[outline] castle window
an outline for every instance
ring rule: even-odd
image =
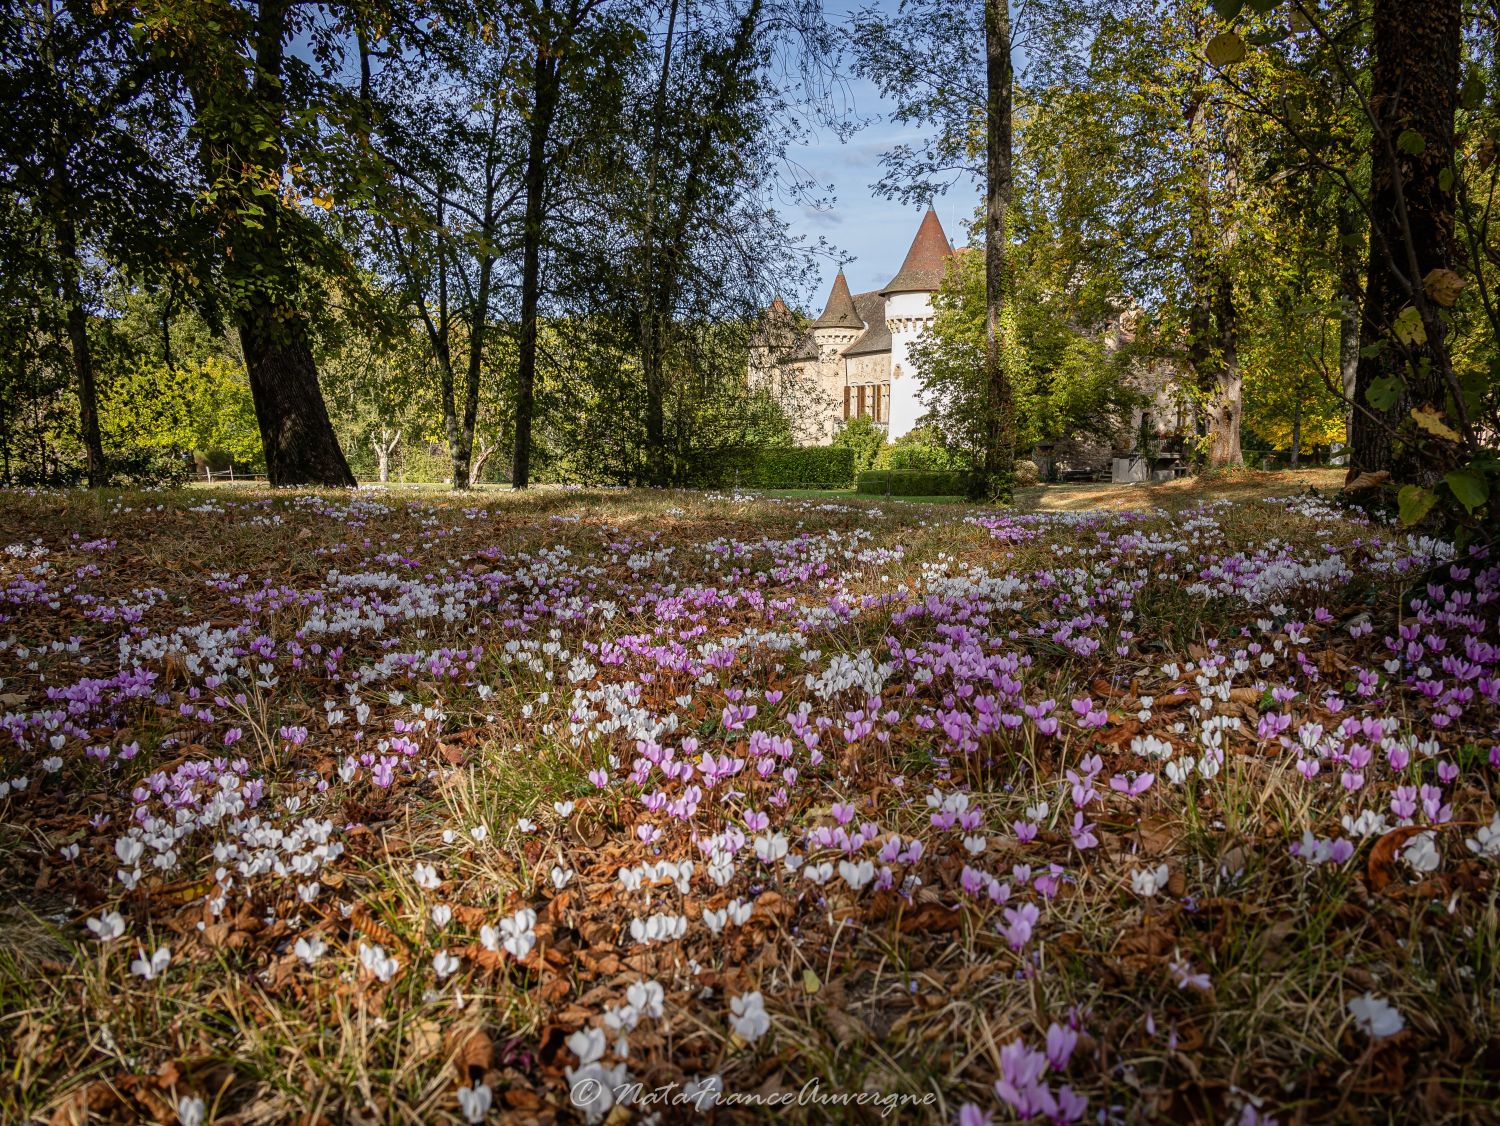
[[[880,384],[872,385],[873,405],[873,417],[876,422],[884,421],[882,412],[883,404]]]
[[[848,420],[850,416],[850,403],[851,391],[850,387],[846,385],[843,390],[843,416],[844,420]]]
[[[867,416],[867,389],[864,385],[860,385],[857,389],[858,397],[857,401],[858,409],[858,416],[862,418]]]
[[[890,382],[886,382],[881,385],[882,389],[882,397],[886,416],[885,421],[889,421],[889,414]]]

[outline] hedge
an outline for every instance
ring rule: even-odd
[[[966,494],[968,475],[966,471],[948,470],[875,470],[858,474],[856,489],[861,494],[902,496],[961,496]]]
[[[848,489],[854,482],[854,451],[849,447],[731,448],[704,454],[698,464],[689,468],[684,484],[700,488],[805,489]]]

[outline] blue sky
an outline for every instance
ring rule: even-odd
[[[920,130],[890,121],[891,105],[868,80],[849,78],[847,89],[851,116],[871,122],[845,141],[826,130],[809,145],[794,147],[789,154],[804,175],[833,192],[829,208],[823,209],[781,198],[777,206],[794,234],[804,236],[811,246],[822,236],[847,257],[843,267],[851,288],[855,293],[882,288],[895,274],[917,230],[924,209],[878,197],[871,186],[881,178],[880,156],[901,141],[920,141]],[[934,202],[946,234],[959,247],[967,242],[967,227],[980,200],[979,186],[964,179]],[[818,314],[839,265],[832,257],[820,259],[821,277],[810,312]]]
[[[919,137],[919,131],[889,121],[890,105],[868,81],[851,79],[849,93],[858,116],[875,120],[843,142],[829,130],[809,145],[794,148],[789,155],[817,184],[831,186],[833,197],[827,210],[782,199],[778,204],[794,235],[803,235],[811,245],[821,236],[847,256],[843,269],[854,293],[881,288],[896,274],[925,209],[878,197],[871,186],[881,178],[880,156],[896,144]],[[980,199],[978,186],[964,181],[934,202],[948,237],[960,247],[967,242],[966,228]],[[838,266],[837,260],[825,260],[812,314],[819,313]]]

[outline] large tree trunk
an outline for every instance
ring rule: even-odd
[[[1012,192],[1012,127],[1013,71],[1011,56],[1011,30],[1008,0],[985,0],[987,159],[985,271],[986,313],[986,380],[985,445],[983,460],[985,493],[994,500],[1009,501],[1014,481],[1015,433],[1012,390],[1002,355],[1002,321],[1007,288],[1006,218]]]
[[[98,488],[107,484],[109,473],[102,448],[92,351],[87,329],[87,313],[83,301],[75,224],[68,218],[57,225],[58,250],[62,268],[62,284],[67,326],[80,409],[80,431],[86,454],[86,476],[89,488]]]
[[[1352,440],[1352,467],[1361,471],[1390,470],[1397,480],[1431,484],[1451,467],[1413,442],[1393,442],[1393,432],[1405,426],[1413,407],[1429,404],[1444,409],[1451,370],[1442,324],[1422,290],[1422,281],[1433,269],[1451,268],[1456,260],[1453,194],[1441,187],[1441,173],[1452,168],[1462,14],[1461,0],[1379,0],[1374,4],[1372,106],[1374,118],[1371,157],[1371,230],[1368,278],[1362,315]],[[1427,337],[1425,344],[1401,345],[1391,331],[1400,312],[1410,305],[1420,310]],[[1394,404],[1382,411],[1369,402],[1370,387],[1378,382],[1385,389],[1391,380],[1399,390]],[[1420,153],[1403,152],[1397,139],[1408,132],[1421,138]]]
[[[645,431],[646,435],[645,484],[660,487],[668,483],[665,450],[662,328],[657,279],[656,234],[661,137],[665,115],[679,0],[672,0],[669,10],[661,70],[654,99],[644,215],[642,286],[642,307],[640,317],[640,340],[643,382],[646,396]]]
[[[530,484],[530,461],[538,346],[538,320],[541,288],[540,269],[547,176],[548,143],[560,95],[559,71],[560,61],[542,31],[539,35],[534,62],[534,90],[529,125],[528,150],[525,174],[525,204],[523,222],[523,252],[517,374],[515,440],[513,453],[512,488],[525,490]]]
[[[1237,351],[1238,315],[1231,264],[1238,233],[1233,214],[1238,192],[1238,166],[1231,139],[1226,136],[1224,182],[1217,208],[1206,92],[1195,89],[1185,110],[1188,133],[1189,165],[1192,175],[1189,219],[1191,304],[1189,312],[1188,352],[1201,402],[1198,418],[1199,434],[1207,439],[1206,458],[1209,467],[1222,467],[1242,462],[1241,429],[1243,380]]]
[[[483,462],[477,466],[472,462],[479,401],[479,389],[493,272],[494,259],[487,256],[480,260],[478,288],[470,333],[468,364],[465,379],[465,394],[460,447],[455,449],[453,488],[458,489],[472,488]],[[491,198],[486,205],[486,215],[492,203]],[[486,231],[485,236],[487,241],[490,233]]]
[[[333,430],[320,390],[315,363],[300,316],[292,310],[258,302],[240,311],[239,335],[246,364],[271,486],[312,485],[351,487],[356,483]]]
[[[250,90],[216,91],[195,88],[194,95],[203,142],[203,156],[209,183],[229,182],[225,197],[242,196],[243,207],[226,206],[225,281],[237,300],[233,313],[247,367],[270,483],[275,486],[308,485],[351,487],[356,483],[336,437],[321,392],[305,319],[287,296],[295,291],[298,269],[282,239],[283,206],[276,195],[264,193],[263,177],[280,174],[287,160],[283,132],[285,114],[284,57],[288,27],[288,0],[264,0],[257,10],[253,30],[257,65]],[[241,111],[222,118],[224,96],[242,99]],[[263,212],[254,224],[238,218]],[[216,75],[210,81],[228,81],[228,76]]]

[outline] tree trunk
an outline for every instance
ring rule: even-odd
[[[1010,501],[1014,482],[1015,436],[1012,389],[1002,356],[1002,321],[1007,288],[1007,214],[1012,192],[1012,128],[1013,72],[1011,56],[1011,30],[1008,0],[985,0],[987,161],[985,273],[986,315],[986,397],[983,475],[986,495],[997,501]]]
[[[528,151],[526,163],[520,322],[518,349],[515,434],[512,476],[513,489],[529,487],[531,446],[538,345],[538,319],[541,286],[540,259],[544,227],[545,192],[547,185],[548,142],[559,98],[559,60],[546,39],[546,30],[540,32],[534,62],[534,90],[529,125]]]
[[[70,218],[57,223],[58,250],[62,268],[62,284],[68,334],[80,408],[80,431],[86,454],[86,475],[89,488],[101,488],[108,482],[108,469],[102,448],[92,351],[87,329],[87,313],[83,301],[77,246],[76,227]]]
[[[1355,471],[1390,470],[1397,480],[1431,485],[1451,466],[1423,451],[1431,444],[1392,440],[1397,429],[1410,433],[1407,421],[1414,406],[1446,408],[1451,370],[1441,321],[1423,292],[1422,281],[1433,269],[1451,268],[1456,261],[1453,194],[1440,185],[1443,172],[1452,169],[1462,16],[1461,0],[1425,0],[1420,5],[1401,0],[1377,0],[1374,6],[1373,43],[1371,185],[1371,231],[1366,293],[1362,312],[1351,460]],[[1417,308],[1428,338],[1423,344],[1401,345],[1391,330],[1404,307]],[[1396,390],[1396,401],[1383,411],[1369,402],[1372,384],[1380,391]],[[1412,133],[1421,140],[1421,152],[1405,152],[1397,140]]]
[[[1354,428],[1354,400],[1359,357],[1360,315],[1362,296],[1361,284],[1366,225],[1362,213],[1353,202],[1345,198],[1337,208],[1336,225],[1339,242],[1339,291],[1341,304],[1339,326],[1339,361],[1346,427],[1345,446],[1351,441]]]
[[[372,437],[371,442],[376,452],[378,463],[378,478],[381,484],[388,483],[390,459],[401,442],[401,434],[398,430],[393,437],[387,428],[381,427],[379,439]]]
[[[1221,266],[1215,293],[1214,314],[1218,339],[1218,354],[1214,363],[1215,377],[1210,431],[1211,439],[1209,462],[1214,468],[1241,464],[1243,460],[1241,445],[1242,388],[1243,382],[1237,348],[1237,309],[1234,298],[1233,279],[1228,269]]]
[[[262,179],[279,175],[287,160],[283,132],[285,114],[284,55],[288,30],[288,0],[265,0],[257,9],[253,31],[257,66],[250,90],[193,90],[208,182],[226,183],[225,198],[241,197],[242,205],[226,204],[224,282],[237,299],[233,314],[245,358],[271,485],[309,485],[352,487],[356,483],[335,435],[320,388],[304,316],[290,303],[299,272],[282,239],[283,206],[275,193],[266,194]],[[231,217],[243,212],[246,216],[262,212],[256,224]],[[236,109],[224,109],[225,97],[241,99]]]
[[[1301,444],[1301,426],[1302,404],[1300,396],[1294,403],[1294,412],[1290,456],[1290,467],[1294,470],[1299,468]]]
[[[481,442],[475,452],[470,464],[468,484],[470,488],[475,487],[479,482],[486,464],[497,449],[497,444]]]
[[[301,316],[290,309],[255,300],[240,311],[239,335],[246,363],[271,486],[308,485],[351,487],[356,483],[335,435],[320,389],[315,364]]]
[[[666,484],[666,468],[660,315],[656,268],[656,232],[661,136],[666,110],[678,0],[672,0],[669,10],[661,70],[654,99],[644,215],[642,290],[643,306],[640,319],[640,337],[642,373],[646,398],[646,449],[645,484],[660,487]]]

